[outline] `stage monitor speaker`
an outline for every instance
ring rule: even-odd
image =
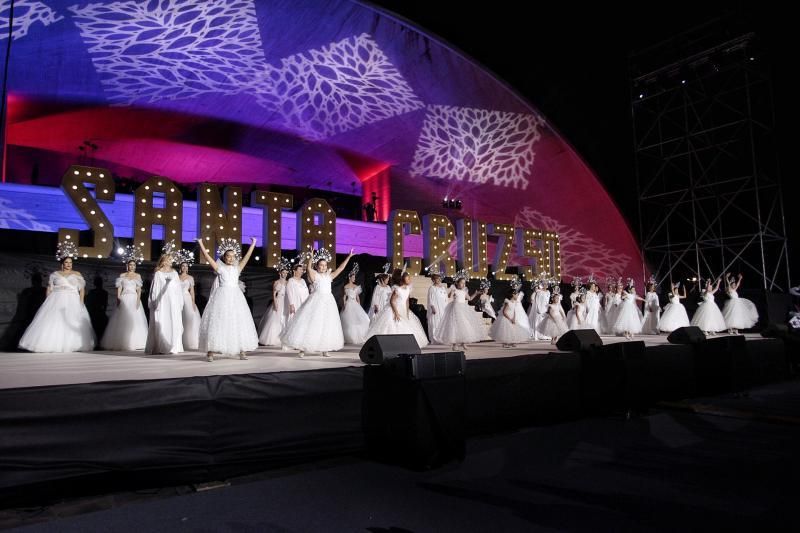
[[[670,333],[667,338],[668,342],[674,344],[695,344],[707,340],[702,330],[695,326],[688,326],[679,328]]]
[[[589,350],[593,347],[598,347],[603,345],[602,340],[594,329],[582,329],[580,330],[571,330],[561,336],[556,343],[558,349],[564,351],[585,351]]]
[[[375,335],[369,338],[363,345],[359,353],[360,360],[367,364],[381,364],[390,359],[395,358],[401,354],[420,354],[421,350],[415,338],[412,334],[396,334],[394,335]]]
[[[466,363],[464,352],[442,352],[422,354],[411,354],[403,353],[385,362],[386,369],[396,376],[411,379],[432,379],[457,376],[463,376],[465,371]]]

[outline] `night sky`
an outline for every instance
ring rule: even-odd
[[[800,191],[795,177],[800,170],[793,155],[796,150],[791,124],[797,120],[797,63],[794,21],[779,4],[766,2],[686,2],[594,3],[583,6],[572,3],[553,3],[486,2],[478,4],[429,1],[382,0],[372,3],[396,13],[453,45],[502,78],[540,110],[577,150],[594,170],[618,204],[635,232],[638,228],[630,97],[629,57],[631,53],[659,43],[700,25],[723,19],[712,26],[726,31],[730,39],[752,30],[766,52],[758,59],[772,64],[779,158],[783,185],[793,285],[800,279],[800,242],[792,228],[800,228],[800,213],[793,212],[792,206]],[[557,199],[568,208],[570,199]],[[537,15],[523,15],[524,7]],[[575,208],[579,208],[581,200],[574,200]]]

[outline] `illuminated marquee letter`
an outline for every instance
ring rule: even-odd
[[[296,227],[298,252],[324,248],[331,253],[332,258],[329,268],[334,269],[336,265],[336,214],[326,200],[318,198],[312,198],[305,203],[297,213]]]
[[[493,261],[494,276],[496,280],[503,280],[507,281],[513,279],[514,275],[506,273],[514,238],[514,230],[513,226],[504,224],[489,224],[488,230],[491,235],[498,236],[499,240],[496,248],[494,262]]]
[[[113,227],[96,200],[113,201],[115,196],[115,184],[108,169],[80,166],[71,166],[62,179],[62,187],[68,196],[73,202],[93,233],[93,245],[89,247],[79,245],[78,252],[82,257],[93,257],[100,258],[109,256],[113,248]],[[58,238],[60,242],[71,241],[79,244],[79,230],[59,228]],[[94,188],[94,197],[85,184],[92,184]]]
[[[458,251],[458,259],[462,266],[467,272],[470,278],[474,279],[479,278],[486,278],[488,273],[487,238],[486,223],[465,218],[456,221],[457,232],[459,240]]]
[[[425,262],[429,265],[438,264],[442,277],[446,277],[455,275],[456,267],[455,259],[449,254],[449,248],[451,244],[455,239],[455,231],[450,219],[443,215],[424,215],[423,220],[424,233],[423,237]]]
[[[226,238],[230,238],[241,243],[242,229],[242,193],[240,187],[225,187],[224,192],[224,205],[222,204],[217,186],[209,183],[203,183],[198,187],[197,204],[197,237],[202,238],[207,249],[212,251],[216,249],[217,241]],[[201,256],[200,261],[206,262]]]
[[[151,260],[152,234],[153,225],[159,225],[163,227],[164,241],[175,239],[176,245],[179,249],[182,241],[182,226],[183,204],[182,194],[170,180],[164,177],[154,176],[141,185],[136,189],[133,212],[133,235],[134,243],[142,249],[145,260]]]
[[[408,262],[407,270],[412,276],[420,274],[422,269],[422,259],[419,257],[404,257],[404,236],[410,234],[417,235],[421,235],[421,226],[419,217],[417,211],[396,209],[391,211],[386,225],[387,235],[387,246],[388,258],[394,268],[402,269],[405,263]]]
[[[251,206],[261,205],[263,212],[263,224],[264,266],[275,266],[281,255],[282,223],[282,210],[291,210],[293,206],[293,195],[257,190],[251,193]]]

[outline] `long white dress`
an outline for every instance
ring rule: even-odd
[[[58,353],[93,350],[96,339],[88,312],[81,300],[79,291],[85,287],[85,281],[79,273],[73,273],[65,276],[53,271],[49,278],[48,285],[51,292],[40,307],[19,342],[19,347],[32,352],[49,352]]]
[[[739,297],[736,290],[731,289],[727,292],[729,297],[724,306],[722,312],[727,328],[728,329],[746,329],[751,328],[757,323],[759,315],[756,306],[750,300]]]
[[[448,298],[447,294],[448,290],[444,284],[438,285],[433,285],[428,289],[427,298],[427,313],[428,335],[431,343],[441,344],[437,336],[437,331],[442,319],[444,310],[448,302]]]
[[[680,301],[680,297],[672,292],[669,296],[669,302],[665,307],[658,324],[658,330],[663,332],[670,333],[678,328],[690,326],[690,321],[684,305]]]
[[[613,328],[614,332],[619,335],[627,333],[634,334],[639,334],[642,330],[642,318],[641,313],[638,308],[635,292],[627,293],[623,293],[622,299]]]
[[[344,303],[340,316],[344,339],[345,344],[363,344],[366,339],[367,331],[370,325],[370,319],[356,298],[363,292],[360,286],[356,286],[352,288],[345,288]]]
[[[303,304],[309,297],[310,293],[309,288],[305,280],[301,278],[296,278],[292,277],[287,280],[286,286],[284,306],[284,331],[294,318]],[[294,313],[290,310],[294,307]]]
[[[657,335],[661,310],[659,304],[658,294],[654,291],[648,291],[645,297],[643,322],[642,325],[642,333],[648,335]]]
[[[610,320],[612,314],[613,300],[614,295],[608,291],[602,296],[603,307],[600,313],[600,333],[603,335],[608,335],[613,334],[613,324]]]
[[[488,294],[481,294],[479,297],[479,303],[481,311],[494,320],[497,320],[497,315],[494,309],[492,304],[494,300],[492,296]]]
[[[726,330],[727,328],[723,315],[715,301],[713,293],[706,291],[703,295],[703,299],[691,320],[691,325],[699,327],[703,332],[717,332]]]
[[[340,350],[344,345],[344,337],[337,304],[331,290],[332,279],[330,273],[316,273],[313,290],[310,295],[297,311],[294,317],[287,325],[281,337],[281,342],[286,346],[305,352],[326,352]]]
[[[569,330],[587,329],[591,329],[586,321],[587,309],[585,303],[575,302],[573,307],[566,315],[566,322]]]
[[[548,304],[548,312],[546,317],[540,326],[540,334],[552,338],[560,337],[569,330],[566,319],[566,315],[560,302]]]
[[[188,351],[194,351],[199,349],[199,333],[201,321],[201,316],[192,298],[190,291],[194,286],[194,278],[190,276],[181,281],[184,304],[182,312],[183,328],[183,341],[184,349]]]
[[[281,346],[280,336],[285,326],[286,318],[284,311],[287,281],[278,279],[274,281],[273,290],[274,296],[272,304],[263,316],[258,328],[259,332],[259,344],[267,346]]]
[[[623,293],[614,293],[611,298],[611,305],[609,310],[607,314],[607,318],[609,327],[609,334],[616,335],[615,328],[615,324],[622,308],[623,298]]]
[[[546,289],[537,289],[535,290],[528,316],[531,327],[531,331],[535,340],[550,340],[540,333],[541,326],[547,315],[550,296],[550,291]]]
[[[371,321],[374,320],[375,316],[383,310],[389,302],[390,297],[392,293],[392,288],[386,285],[382,285],[378,284],[373,290],[370,307],[368,315]]]
[[[462,344],[478,342],[485,338],[485,328],[479,315],[468,305],[468,290],[459,288],[451,288],[453,294],[452,298],[445,308],[438,332],[439,340],[444,344]]]
[[[531,325],[526,312],[522,304],[523,294],[521,290],[517,295],[518,296],[514,299],[515,309],[515,319],[517,324],[528,332],[529,336],[532,336]]]
[[[530,338],[530,328],[525,328],[518,319],[520,316],[515,299],[505,299],[499,316],[490,329],[490,337],[496,341],[506,344],[514,344],[527,342]],[[506,316],[506,312],[515,320],[514,324]],[[522,312],[526,322],[528,321],[527,316]]]
[[[594,329],[599,335],[600,331],[600,312],[601,308],[599,295],[595,292],[590,290],[586,292],[585,301],[586,310],[585,329]]]
[[[115,308],[100,342],[101,347],[108,350],[130,351],[145,349],[148,332],[148,323],[137,291],[142,288],[143,282],[138,275],[134,280],[124,276],[119,276],[115,283],[117,289],[122,289],[119,299],[119,303]]]
[[[239,267],[235,264],[229,265],[219,262],[217,266],[217,273],[218,284],[216,289],[212,292],[203,313],[200,328],[200,337],[199,348],[200,352],[209,352],[233,355],[257,349],[258,345],[258,337],[250,310],[244,295],[239,286]]]
[[[182,317],[183,299],[182,288],[178,273],[174,271],[164,272],[156,271],[152,281],[148,298],[148,306],[150,310],[150,318],[145,352],[151,354],[162,354],[179,353],[184,351],[182,339],[183,331]]]
[[[375,335],[413,334],[420,348],[427,346],[429,342],[421,323],[414,313],[408,309],[408,301],[410,294],[411,286],[394,286],[391,290],[397,295],[393,307],[398,310],[400,320],[395,320],[394,311],[390,298],[389,302],[373,319],[366,335],[367,340]]]

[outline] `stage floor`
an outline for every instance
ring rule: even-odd
[[[299,358],[296,352],[286,352],[264,347],[249,353],[249,360],[240,360],[235,357],[220,357],[212,363],[206,362],[204,353],[188,352],[175,355],[147,355],[140,351],[126,352],[100,351],[64,353],[32,353],[0,352],[0,389],[4,389],[116,381],[149,380],[221,375],[258,374],[291,371],[315,370],[363,365],[358,356],[360,346],[347,345],[343,350],[331,353],[331,357],[324,358],[317,354],[307,354],[305,358]],[[529,342],[514,348],[503,348],[500,343],[490,341],[467,345],[466,359],[483,359],[558,352],[557,348],[548,341]],[[644,341],[648,347],[668,344],[665,335],[635,337],[634,341]],[[603,336],[603,343],[627,342],[623,337]],[[432,345],[422,350],[426,353],[448,350],[446,346]],[[759,334],[746,334],[748,342],[763,339]]]

